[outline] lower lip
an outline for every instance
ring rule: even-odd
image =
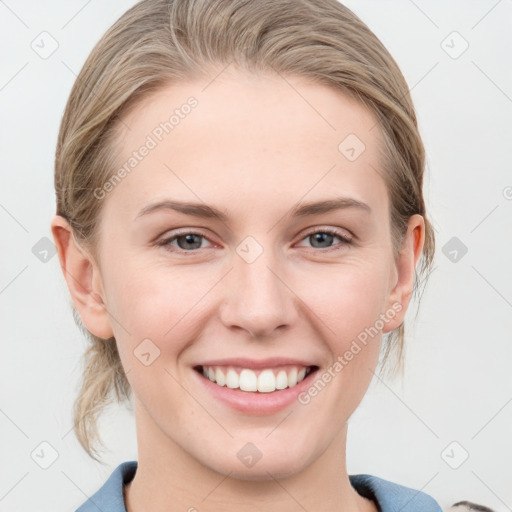
[[[312,371],[300,382],[291,388],[287,388],[268,393],[258,392],[249,392],[238,389],[232,389],[225,386],[220,386],[193,369],[192,371],[204,386],[209,393],[218,400],[236,410],[246,414],[261,415],[266,415],[275,413],[284,409],[298,400],[298,395],[309,387],[312,379],[318,371],[318,369]]]

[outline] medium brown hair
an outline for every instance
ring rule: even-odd
[[[394,247],[398,251],[410,217],[415,214],[423,215],[425,222],[425,245],[416,273],[414,289],[416,295],[422,278],[428,277],[434,253],[434,233],[426,213],[422,191],[425,160],[425,152],[408,86],[396,62],[373,32],[350,10],[335,0],[142,0],[123,14],[102,37],[89,55],[74,84],[64,112],[57,143],[55,165],[55,187],[57,199],[57,213],[69,222],[77,239],[94,257],[98,234],[97,226],[103,202],[93,195],[115,172],[115,151],[116,131],[122,116],[147,96],[170,84],[191,79],[212,77],[229,64],[245,71],[303,77],[343,92],[356,99],[376,116],[384,145],[380,165],[387,187],[390,203],[390,220]],[[98,441],[97,417],[114,393],[118,401],[131,399],[131,390],[120,360],[115,339],[105,340],[88,333],[74,309],[75,319],[91,341],[84,355],[83,381],[74,408],[74,428],[78,439],[89,455],[97,460],[94,444]],[[404,338],[403,323],[384,340],[383,358],[389,374],[402,367]]]

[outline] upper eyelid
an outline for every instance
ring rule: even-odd
[[[189,230],[180,231],[167,235],[162,236],[160,241],[156,243],[162,245],[173,241],[182,236],[192,234],[200,236],[207,240],[211,243],[216,244],[210,238],[210,237],[205,234],[198,229],[187,229]]]
[[[323,227],[321,226],[317,228],[313,228],[309,231],[302,235],[301,239],[318,232],[329,232],[341,237],[346,238],[351,240],[356,237],[349,231],[347,229],[341,230],[341,228],[337,228]]]

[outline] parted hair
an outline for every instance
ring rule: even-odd
[[[212,77],[228,65],[250,72],[302,77],[348,94],[375,115],[382,138],[380,169],[388,190],[393,247],[398,251],[410,217],[415,214],[423,215],[425,223],[425,244],[416,272],[413,295],[418,296],[431,270],[434,253],[434,232],[425,208],[423,193],[425,153],[409,88],[396,62],[374,33],[350,10],[335,0],[143,0],[129,9],[107,30],[90,53],[74,83],[63,114],[56,148],[55,169],[56,213],[67,220],[77,241],[96,258],[99,220],[103,203],[93,195],[116,171],[114,149],[121,116],[137,105],[141,99],[177,82]],[[102,339],[89,333],[73,307],[75,321],[87,337],[87,346],[82,360],[83,372],[81,386],[74,404],[74,429],[79,442],[91,457],[101,462],[96,445],[101,442],[97,426],[98,416],[106,404],[131,400],[131,389],[121,363],[115,339]],[[403,368],[404,323],[384,337],[381,355],[381,371],[393,376]]]

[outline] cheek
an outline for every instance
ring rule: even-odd
[[[316,320],[330,358],[327,367],[322,370],[302,398],[302,402],[311,407],[310,412],[320,418],[322,414],[335,416],[334,426],[346,421],[361,401],[371,381],[378,362],[382,338],[380,321],[381,315],[385,310],[388,276],[385,267],[375,262],[367,266],[339,267],[339,271],[333,271],[333,267],[325,271],[329,276],[322,287],[304,286],[301,293],[310,308],[321,321]],[[320,401],[314,397],[322,395]]]
[[[364,265],[343,265],[326,267],[321,271],[310,274],[315,278],[302,279],[298,294],[304,302],[322,322],[329,339],[333,339],[339,346],[339,350],[343,350],[347,342],[355,338],[367,328],[374,326],[386,303],[388,276],[384,267],[376,262],[371,262]]]
[[[213,274],[199,269],[185,269],[180,266],[171,267],[149,263],[145,265],[136,265],[120,264],[112,271],[109,289],[112,293],[108,294],[110,312],[115,319],[113,327],[118,341],[122,341],[124,350],[132,350],[145,338],[152,340],[163,350],[168,351],[170,346],[174,352],[178,352],[187,341],[197,335],[200,323],[198,317],[206,303],[205,298],[218,280]]]
[[[189,409],[190,398],[174,378],[180,381],[182,376],[177,365],[180,356],[191,341],[198,338],[205,324],[200,322],[204,313],[202,300],[218,279],[214,279],[212,275],[200,277],[197,272],[185,271],[183,267],[172,268],[149,264],[142,266],[129,265],[126,261],[111,272],[109,286],[111,315],[116,319],[113,323],[114,332],[122,365],[134,394],[149,411],[155,411],[165,403],[172,402],[177,410]],[[168,411],[161,421],[171,424],[178,424],[180,420],[176,413]]]

